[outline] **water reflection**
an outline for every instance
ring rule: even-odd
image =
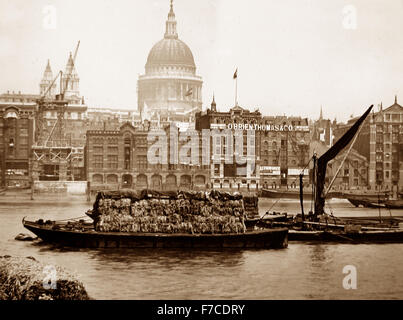
[[[403,277],[398,277],[403,271],[402,244],[365,245],[351,244],[313,244],[291,242],[286,250],[264,250],[216,249],[206,250],[196,249],[92,249],[72,248],[53,245],[39,241],[31,243],[13,240],[16,234],[28,231],[22,227],[21,218],[26,215],[31,219],[45,218],[57,220],[81,216],[91,206],[85,203],[73,204],[67,205],[42,206],[33,204],[0,206],[0,253],[18,256],[33,256],[43,262],[56,264],[77,273],[92,297],[98,299],[305,299],[368,299],[403,298]],[[344,290],[342,286],[343,268],[347,264],[355,265],[359,273],[359,290]],[[344,215],[355,214],[380,215],[377,209],[352,208],[348,203],[333,204],[334,211]],[[300,206],[297,201],[281,201],[277,203],[289,213],[296,212]],[[260,201],[262,212],[270,208],[272,201]],[[403,213],[394,211],[394,215]]]

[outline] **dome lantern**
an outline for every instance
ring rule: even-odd
[[[178,35],[176,29],[176,25],[177,23],[175,19],[175,14],[173,10],[173,0],[171,0],[170,6],[170,10],[168,14],[168,18],[166,22],[166,31],[164,37],[164,38],[168,38],[177,39],[178,37]]]

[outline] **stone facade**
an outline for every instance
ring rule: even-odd
[[[266,129],[261,133],[260,144],[261,142],[260,165],[260,170],[262,186],[266,188],[287,187],[296,188],[299,184],[299,174],[304,171],[304,182],[308,184],[309,178],[309,170],[308,163],[312,155],[309,151],[310,139],[310,132],[307,118],[278,116],[271,117],[262,117],[262,123]]]
[[[336,158],[329,162],[327,171],[326,176],[326,183],[327,185],[332,181],[335,174],[339,171],[336,178],[333,184],[332,189],[337,191],[346,190],[354,190],[367,189],[368,183],[369,167],[369,163],[365,156],[359,154],[356,150],[352,149],[344,161],[346,154],[347,150],[339,154]],[[342,164],[342,167],[339,169]]]
[[[369,152],[369,184],[371,188],[393,190],[403,190],[403,107],[398,104],[396,98],[394,104],[388,108],[379,112],[370,118],[369,125],[370,129]]]
[[[221,189],[257,191],[261,187],[266,188],[289,187],[298,185],[297,178],[309,161],[309,148],[310,136],[308,124],[308,120],[297,117],[266,116],[264,118],[258,110],[251,112],[238,106],[233,108],[228,112],[218,112],[214,99],[211,108],[204,112],[196,114],[196,129],[218,129],[222,131],[230,128],[235,135],[235,130],[242,131],[245,143],[247,139],[247,131],[253,132],[255,138],[254,155],[252,161],[257,167],[246,175],[236,173],[236,169],[231,171],[227,163],[224,156],[218,164],[212,161],[211,168],[211,182],[214,188]],[[244,155],[247,155],[247,146],[244,142]],[[308,167],[305,168],[306,180],[308,180]],[[213,149],[213,139],[211,143]]]
[[[403,191],[403,107],[397,103],[397,96],[393,104],[384,110],[381,103],[379,111],[375,112],[368,116],[363,125],[355,143],[354,147],[361,155],[365,156],[369,164],[368,179],[368,188],[372,190],[384,190]],[[345,124],[339,124],[335,130],[335,135],[337,139],[353,125],[357,118],[352,118]]]

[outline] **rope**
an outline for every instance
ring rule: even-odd
[[[262,220],[264,216],[268,214],[273,207],[282,199],[282,197],[285,193],[285,191],[283,191],[280,195],[280,197],[273,203],[269,209],[261,218]],[[312,157],[301,171],[303,173],[306,168],[308,167],[310,162],[311,162],[312,159]],[[299,180],[299,175],[291,182],[294,183],[295,183],[298,178]]]
[[[363,126],[361,125],[358,130],[352,142],[343,159],[332,180],[329,185],[328,188],[324,194],[325,197],[331,189],[331,188],[337,177],[337,176],[339,173],[352,148],[355,143],[358,136]]]
[[[57,220],[55,220],[55,222],[70,221],[72,221],[84,218],[88,218],[88,217],[86,214],[85,216],[81,216],[76,218],[72,218]]]
[[[312,189],[311,206],[311,210],[309,211],[313,212],[313,204],[316,197],[315,187],[316,183],[316,162],[314,162],[313,172],[312,179]]]

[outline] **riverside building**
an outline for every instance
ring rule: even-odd
[[[387,190],[395,192],[393,193],[403,192],[403,107],[399,104],[396,95],[394,102],[390,107],[385,109],[380,105],[379,111],[372,114],[366,119],[355,143],[354,147],[361,155],[365,156],[368,162],[368,188],[371,190]],[[355,118],[349,120],[346,124],[337,126],[336,137],[340,137],[344,132],[348,130],[356,120]]]
[[[196,130],[215,129],[223,131],[228,130],[242,132],[244,141],[243,146],[243,155],[247,155],[249,163],[254,165],[248,169],[246,164],[226,163],[225,152],[225,137],[217,138],[216,148],[213,139],[211,143],[212,157],[219,152],[222,154],[218,163],[212,158],[210,178],[212,187],[216,189],[224,189],[244,191],[257,191],[261,188],[294,187],[299,183],[296,179],[302,171],[305,175],[305,182],[309,181],[309,170],[307,166],[310,157],[309,152],[310,134],[307,120],[299,117],[264,116],[257,110],[252,112],[239,106],[234,107],[227,112],[218,112],[214,98],[210,109],[196,114]],[[253,135],[253,139],[249,141],[252,153],[248,154],[248,131]],[[233,145],[237,144],[234,137]]]

